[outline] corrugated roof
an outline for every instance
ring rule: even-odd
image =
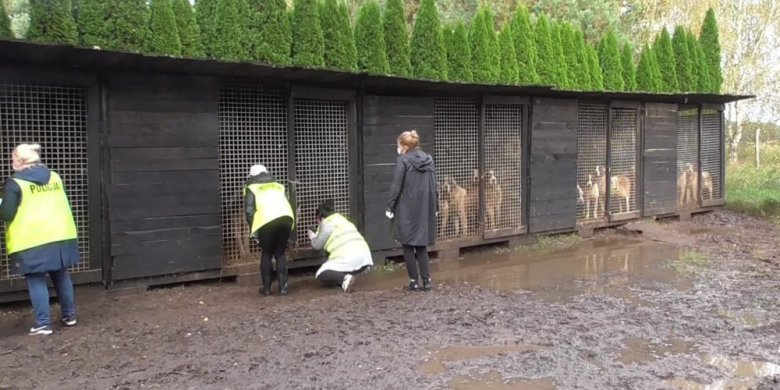
[[[279,67],[253,63],[238,63],[207,59],[196,59],[146,55],[117,51],[16,41],[0,41],[0,64],[14,66],[37,66],[49,68],[69,68],[86,71],[109,70],[118,70],[146,72],[257,78],[311,86],[345,88],[363,88],[367,91],[381,91],[407,94],[411,92],[513,95],[548,97],[635,100],[683,104],[710,103],[722,104],[755,97],[747,95],[677,94],[598,92],[565,91],[546,86],[512,86],[430,81],[327,70],[296,67]]]

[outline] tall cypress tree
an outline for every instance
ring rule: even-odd
[[[208,57],[214,57],[214,47],[219,38],[215,35],[216,27],[217,11],[219,0],[196,0],[195,5],[195,11],[197,23],[199,28],[201,43],[204,55]]]
[[[217,11],[216,25],[214,30],[215,38],[211,41],[215,44],[212,48],[214,57],[219,59],[233,61],[242,61],[250,58],[249,51],[249,37],[247,36],[249,24],[249,11],[248,4],[243,0],[220,0]]]
[[[637,87],[636,74],[636,66],[633,59],[633,49],[630,44],[626,42],[623,47],[621,55],[621,63],[623,72],[624,86],[624,91],[635,91]]]
[[[665,91],[662,72],[661,71],[661,65],[658,58],[657,53],[659,51],[654,48],[650,48],[650,53],[649,57],[651,64],[650,68],[652,73],[652,77],[654,88],[654,92],[663,92]]]
[[[4,2],[0,1],[0,39],[13,39],[14,37],[13,33],[11,29],[11,24],[10,19],[7,12],[5,8]]]
[[[723,80],[721,68],[721,49],[719,41],[719,30],[714,11],[711,7],[707,12],[702,26],[699,40],[704,56],[704,63],[709,75],[709,92],[714,93],[720,93]]]
[[[679,85],[679,90],[683,92],[690,92],[695,89],[692,85],[692,69],[693,65],[690,54],[688,49],[687,34],[685,30],[682,26],[676,26],[672,40],[672,44],[675,56],[676,63],[675,64],[677,78]]]
[[[554,50],[552,46],[551,34],[549,25],[546,15],[541,15],[538,19],[535,26],[534,37],[537,56],[536,68],[541,84],[552,86],[558,85],[558,80],[556,68]]]
[[[618,46],[617,39],[614,32],[610,31],[603,39],[600,44],[600,51],[599,55],[601,68],[604,80],[604,88],[608,91],[620,92],[624,90],[624,84],[622,66],[620,55],[620,50]]]
[[[294,0],[294,7],[292,13],[292,64],[297,66],[312,67],[324,67],[324,41],[322,28],[318,11],[317,0]]]
[[[389,72],[392,74],[407,77],[411,75],[411,65],[409,39],[404,9],[403,0],[387,0],[384,16],[384,32],[386,51],[389,64]]]
[[[411,59],[413,76],[420,79],[441,80],[447,80],[446,55],[444,44],[442,38],[441,28],[437,9],[434,0],[422,0],[415,23],[411,43]]]
[[[148,53],[171,55],[177,56],[181,55],[182,45],[179,36],[178,30],[171,0],[150,0],[150,32],[148,44]]]
[[[455,28],[448,33],[449,39],[447,48],[448,70],[448,79],[453,81],[468,82],[474,81],[473,80],[470,45],[467,31],[462,21],[458,23]]]
[[[498,83],[506,85],[517,85],[519,73],[514,43],[512,37],[511,25],[506,24],[498,35],[500,58],[500,71],[498,79]]]
[[[569,79],[567,58],[564,53],[564,36],[562,24],[558,23],[553,23],[551,26],[551,32],[552,46],[554,50],[555,65],[554,69],[557,73],[558,87],[566,89],[571,89],[571,85]]]
[[[670,36],[666,28],[663,28],[662,31],[655,41],[656,58],[660,66],[662,81],[661,87],[663,92],[679,92],[679,86],[675,66],[676,62]]]
[[[193,9],[188,0],[173,0],[173,9],[176,19],[176,24],[181,46],[181,54],[186,57],[198,57],[203,55],[202,45],[201,45],[199,29],[195,17]]]
[[[76,44],[78,40],[78,34],[72,11],[72,4],[70,0],[30,0],[30,26],[28,32],[27,39],[38,42],[65,44]]]
[[[686,30],[685,34],[686,38],[686,43],[689,55],[690,69],[690,87],[692,92],[702,92],[699,87],[700,79],[700,61],[698,60],[697,51],[698,43],[696,37],[690,30]]]
[[[381,8],[375,0],[370,0],[361,7],[357,19],[355,30],[355,38],[357,50],[357,64],[360,71],[376,74],[385,74],[389,72],[388,60],[386,54],[385,41],[381,16]]]
[[[250,17],[248,33],[250,38],[250,57],[259,62],[278,65],[289,65],[291,60],[292,30],[285,0],[250,0]],[[342,29],[350,27],[346,26],[338,26]],[[349,39],[353,38],[350,30]]]
[[[702,45],[697,42],[695,45],[696,55],[697,60],[699,64],[699,82],[698,80],[699,91],[705,93],[710,93],[714,91],[713,83],[712,76],[707,65],[706,60],[706,56]]]
[[[637,90],[644,92],[656,92],[657,87],[655,83],[654,76],[652,68],[653,64],[651,57],[653,55],[653,51],[646,45],[641,52],[640,59],[637,71]]]
[[[588,49],[584,38],[584,34],[580,28],[575,31],[575,37],[577,61],[577,71],[576,73],[577,87],[582,90],[592,90],[595,88],[593,84],[591,66]]]
[[[149,11],[145,0],[124,0],[110,3],[104,0],[80,0],[78,11],[79,15],[78,26],[81,43],[86,46],[97,46],[104,49],[113,49],[134,52],[141,52],[145,50],[149,33]]]
[[[518,6],[511,22],[512,26],[513,39],[515,46],[515,50],[517,57],[519,76],[519,83],[527,85],[537,83],[539,78],[536,69],[536,48],[534,42],[534,36],[529,13],[526,7],[522,4]]]
[[[567,87],[570,89],[581,90],[583,89],[581,85],[582,81],[578,74],[580,69],[579,58],[577,54],[577,46],[575,33],[571,25],[565,22],[561,27],[561,38],[566,67],[566,79],[568,83]]]
[[[500,61],[494,61],[494,55],[497,54],[497,49],[493,47],[490,36],[491,31],[487,26],[491,23],[488,19],[488,14],[486,8],[481,8],[477,13],[473,20],[469,35],[470,49],[471,47],[472,71],[474,81],[482,83],[493,83],[497,82],[500,71]]]
[[[357,70],[357,52],[356,45],[352,28],[345,6],[339,0],[326,0],[321,4],[321,20],[324,42],[324,63],[327,68],[349,71],[353,71]]]
[[[587,47],[588,56],[590,64],[591,84],[592,90],[597,91],[602,91],[605,89],[603,72],[602,71],[598,54],[596,50],[592,45]]]

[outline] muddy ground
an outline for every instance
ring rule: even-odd
[[[407,293],[400,288],[406,280],[402,269],[362,275],[353,294],[326,289],[305,279],[293,283],[291,297],[258,297],[257,286],[226,283],[161,289],[134,295],[91,298],[88,290],[79,290],[79,326],[68,329],[56,328],[53,337],[26,336],[32,319],[28,306],[0,306],[0,389],[134,389],[138,388],[191,389],[291,388],[296,389],[666,389],[780,388],[780,229],[766,221],[723,211],[697,217],[691,222],[643,222],[630,226],[629,236],[613,230],[587,240],[545,240],[535,248],[487,249],[433,265],[434,293]]]

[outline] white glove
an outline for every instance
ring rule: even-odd
[[[312,230],[308,230],[307,233],[308,237],[312,242],[316,236],[316,235]]]
[[[385,214],[388,219],[390,219],[394,218],[394,214],[392,212],[388,211],[387,210]]]

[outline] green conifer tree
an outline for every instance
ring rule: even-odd
[[[78,41],[78,34],[76,24],[73,17],[73,8],[70,0],[30,0],[30,24],[26,39],[37,42],[64,44],[76,44]]]
[[[576,52],[577,58],[577,71],[576,84],[580,90],[592,90],[595,88],[593,84],[592,75],[591,64],[589,56],[588,47],[585,41],[583,32],[580,28],[575,31]]]
[[[644,92],[656,92],[657,87],[654,79],[653,66],[653,62],[651,56],[653,56],[653,50],[646,45],[641,52],[640,59],[637,71],[637,90]]]
[[[697,42],[695,46],[696,56],[700,65],[699,68],[699,80],[698,84],[700,92],[705,93],[711,93],[715,92],[715,87],[713,87],[713,83],[712,76],[707,65],[706,56],[704,49],[701,44]]]
[[[11,29],[11,24],[10,19],[6,10],[4,2],[0,1],[0,39],[13,39],[14,37],[13,33]]]
[[[636,74],[636,66],[634,63],[634,59],[633,49],[630,44],[626,42],[623,47],[621,55],[621,63],[623,72],[624,86],[624,91],[635,91],[637,87]]]
[[[590,65],[591,83],[591,89],[595,91],[602,91],[605,89],[604,84],[604,79],[602,71],[598,54],[595,47],[589,45],[587,48]]]
[[[562,24],[558,23],[553,23],[551,27],[551,32],[552,46],[554,50],[555,66],[555,70],[557,73],[557,81],[558,79],[557,87],[565,89],[572,89],[569,79],[568,68],[568,62],[564,52],[564,36]]]
[[[200,35],[201,45],[204,56],[210,57],[214,58],[214,47],[219,39],[215,34],[216,28],[217,10],[220,0],[196,0],[195,5],[195,13]]]
[[[149,10],[145,0],[126,0],[110,2],[103,0],[79,0],[79,28],[82,44],[89,46],[97,46],[103,49],[110,49],[134,52],[145,52],[149,35]]]
[[[660,67],[662,84],[661,88],[663,92],[679,92],[679,86],[676,71],[676,61],[670,36],[666,28],[663,28],[655,43],[655,55]]]
[[[216,35],[212,41],[214,45],[212,48],[214,57],[219,59],[231,61],[241,61],[248,60],[250,56],[249,43],[250,45],[249,28],[249,8],[245,0],[220,0],[218,6],[216,24],[214,31]]]
[[[203,51],[200,39],[200,32],[195,17],[194,11],[188,0],[173,0],[173,9],[176,19],[176,24],[181,46],[181,54],[186,57],[199,57],[203,55]]]
[[[324,67],[324,41],[320,18],[318,11],[317,0],[294,0],[294,5],[292,13],[292,64],[296,66],[313,67]]]
[[[685,34],[686,36],[686,42],[689,55],[690,69],[691,70],[689,83],[692,92],[701,92],[700,86],[699,84],[701,79],[700,72],[700,64],[701,62],[698,58],[697,48],[698,46],[698,42],[694,34],[690,30],[686,30]]]
[[[517,61],[517,56],[515,51],[515,47],[512,36],[511,25],[507,23],[498,35],[500,60],[500,71],[498,79],[498,83],[506,85],[514,85],[518,84],[518,79],[519,73]]]
[[[527,85],[538,83],[539,77],[536,71],[536,49],[534,41],[534,35],[529,14],[527,8],[523,5],[519,4],[511,22],[512,26],[513,39],[517,56],[519,72],[519,83]]]
[[[250,0],[250,13],[248,34],[250,39],[250,56],[253,60],[263,63],[278,65],[289,65],[291,61],[292,32],[290,19],[285,0]],[[352,41],[352,34],[350,29],[348,38]],[[338,28],[344,29],[345,25]]]
[[[349,71],[357,71],[357,52],[354,33],[349,19],[347,7],[340,0],[326,0],[321,3],[321,19],[324,41],[324,63],[327,68]]]
[[[709,79],[709,92],[714,93],[720,93],[723,80],[721,68],[721,49],[719,39],[719,30],[714,11],[711,7],[707,12],[702,26],[699,40],[704,56],[704,65],[708,71]]]
[[[538,19],[535,26],[534,37],[537,57],[536,60],[536,69],[541,84],[550,86],[554,86],[558,85],[558,73],[556,69],[554,49],[552,45],[551,33],[548,21],[546,15],[541,15]]]
[[[448,33],[449,37],[448,48],[448,79],[453,81],[468,82],[473,81],[470,46],[468,37],[468,33],[462,21],[458,23],[455,28]]]
[[[438,12],[434,0],[422,0],[420,6],[415,23],[411,43],[411,59],[413,76],[420,79],[441,80],[447,80],[446,57],[446,53],[442,36]]]
[[[385,45],[384,31],[381,16],[381,8],[375,0],[370,0],[360,8],[355,29],[355,38],[357,50],[357,63],[359,71],[377,74],[388,74],[389,68]]]
[[[579,58],[577,54],[577,47],[576,36],[574,30],[570,24],[564,23],[561,27],[561,39],[566,66],[565,73],[566,71],[567,88],[574,90],[580,90],[584,89],[581,84],[582,80],[579,76],[579,71],[580,67]]]
[[[410,54],[409,36],[405,16],[403,0],[388,0],[383,17],[385,43],[390,74],[407,77],[412,74]]]
[[[170,55],[177,56],[181,55],[182,45],[179,36],[176,21],[176,17],[173,10],[173,4],[171,0],[150,0],[150,32],[147,52],[154,54]]]
[[[600,44],[600,51],[599,55],[601,68],[603,76],[605,90],[616,92],[624,91],[624,84],[622,66],[620,55],[620,51],[615,33],[610,31],[604,38]]]
[[[680,92],[690,92],[694,90],[691,84],[692,76],[692,63],[688,47],[687,38],[687,34],[685,30],[682,26],[676,26],[672,40],[672,44],[675,57],[675,68]]]

